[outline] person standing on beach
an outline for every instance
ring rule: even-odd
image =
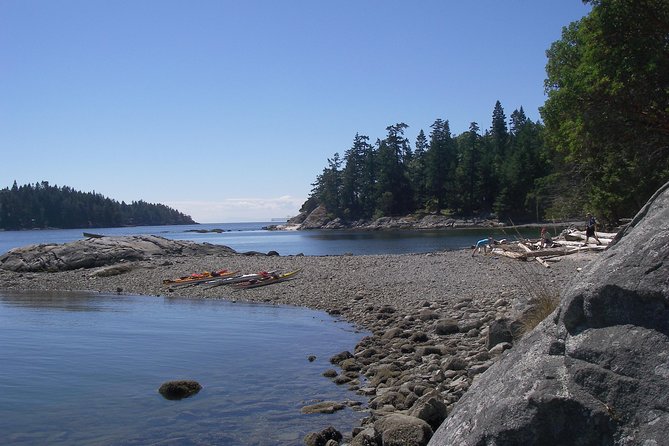
[[[595,218],[589,211],[586,216],[586,237],[585,242],[583,246],[587,246],[589,238],[593,236],[599,246],[601,243],[596,234],[596,229],[597,223]]]
[[[487,237],[489,238],[479,240],[476,244],[472,253],[473,258],[477,250],[478,250],[480,254],[481,248],[483,248],[484,254],[487,254],[487,249],[489,245],[492,253],[492,248],[494,241],[492,236]]]
[[[540,247],[541,249],[548,248],[552,246],[552,239],[546,228],[547,227],[542,227],[540,235]]]

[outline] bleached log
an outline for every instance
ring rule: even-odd
[[[515,259],[522,259],[524,254],[516,252],[508,250],[496,249],[494,249],[492,254],[504,256]]]
[[[567,247],[580,247],[583,245],[583,241],[570,241],[566,240],[564,241],[560,241],[559,243],[564,246]]]
[[[575,241],[561,240],[556,243],[558,243],[563,246],[570,247],[582,247],[583,245],[583,241],[585,240]],[[600,239],[601,245],[599,246],[608,246],[611,242],[612,244],[612,240],[606,239]],[[590,243],[587,245],[592,245],[597,246],[596,241],[594,243]]]
[[[521,254],[521,256],[526,258],[535,257],[555,256],[559,256],[566,255],[567,251],[563,248],[552,248],[536,251],[532,251],[526,252]]]
[[[549,268],[550,266],[543,258],[539,257],[535,257],[535,258],[537,261],[538,262],[544,266],[544,267]]]
[[[565,240],[570,241],[574,241],[585,240],[587,234],[583,231],[571,231],[564,234]],[[594,232],[598,238],[603,241],[602,239],[606,239],[610,242],[614,239],[617,233],[612,233],[598,232]]]
[[[574,248],[571,249],[567,251],[567,254],[572,254],[581,252],[596,251],[601,251],[605,250],[608,246],[602,245],[591,244],[587,246],[581,246]]]
[[[517,244],[527,252],[534,252],[528,246],[521,242],[520,242]]]

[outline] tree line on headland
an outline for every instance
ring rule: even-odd
[[[0,189],[0,229],[11,230],[39,228],[81,228],[189,224],[195,224],[191,217],[162,204],[152,204],[139,200],[128,204],[111,199],[94,192],[81,192],[66,186],[59,187],[50,185],[45,181],[38,183],[18,186],[15,180],[12,187]]]
[[[397,216],[415,213],[446,213],[467,217],[491,217],[515,221],[564,220],[592,211],[611,224],[634,215],[652,194],[669,179],[669,3],[664,0],[584,0],[593,6],[588,16],[563,28],[561,39],[553,43],[547,53],[545,89],[548,98],[540,111],[543,122],[528,120],[522,107],[512,112],[508,122],[500,101],[494,105],[491,127],[482,132],[477,122],[472,122],[467,131],[458,135],[451,134],[448,120],[435,119],[428,136],[422,129],[413,144],[403,135],[408,125],[399,123],[386,127],[387,135],[371,145],[369,136],[357,134],[342,157],[336,153],[317,177],[310,195],[300,211],[307,213],[319,206],[325,207],[329,215],[349,222],[385,216]]]

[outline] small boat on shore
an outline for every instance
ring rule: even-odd
[[[213,272],[205,271],[201,273],[194,273],[187,276],[183,276],[176,279],[164,279],[162,284],[169,285],[181,285],[201,283],[214,280],[220,278],[224,278],[234,276],[240,273],[237,271],[230,271],[225,269],[223,270],[215,271]]]
[[[86,238],[101,238],[105,237],[105,235],[92,233],[84,232],[83,231],[83,236]]]
[[[264,277],[259,279],[252,279],[247,281],[234,284],[233,287],[238,290],[260,287],[293,279],[295,275],[299,273],[302,270],[296,270],[289,272],[280,274],[274,273],[268,277]]]
[[[239,275],[221,278],[213,279],[204,283],[211,286],[209,286],[204,289],[208,289],[224,285],[234,284],[246,282],[249,282],[253,280],[261,280],[264,278],[269,278],[277,272],[273,271],[271,272],[263,272],[247,274],[243,274]]]

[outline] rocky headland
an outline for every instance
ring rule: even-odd
[[[632,223],[622,239],[602,254],[589,252],[567,256],[545,269],[541,264],[488,255],[472,257],[469,250],[423,254],[319,257],[243,255],[221,246],[172,241],[153,236],[91,239],[64,245],[44,245],[15,249],[0,257],[0,289],[77,290],[222,299],[306,306],[344,318],[371,333],[350,350],[330,358],[333,368],[322,372],[330,379],[370,398],[362,424],[340,438],[329,429],[308,435],[306,444],[397,445],[454,444],[589,444],[598,431],[597,444],[637,444],[638,438],[663,442],[658,432],[667,431],[669,383],[668,313],[669,197],[666,185]],[[165,286],[162,279],[224,268],[246,272],[302,270],[297,279],[266,287],[235,292],[224,286],[214,288]],[[71,269],[65,266],[77,252],[89,253]],[[328,401],[327,407],[345,408],[346,404]],[[559,304],[558,309],[535,329],[536,325]],[[584,440],[570,443],[578,431]],[[124,255],[114,254],[116,243]]]
[[[273,225],[265,229],[279,230],[340,229],[375,230],[410,229],[424,229],[469,228],[486,228],[505,227],[505,224],[493,219],[469,219],[455,218],[443,215],[431,214],[418,214],[399,217],[381,217],[376,219],[364,220],[346,221],[340,218],[330,216],[325,207],[321,205],[310,212],[303,212],[288,220],[285,224]]]

